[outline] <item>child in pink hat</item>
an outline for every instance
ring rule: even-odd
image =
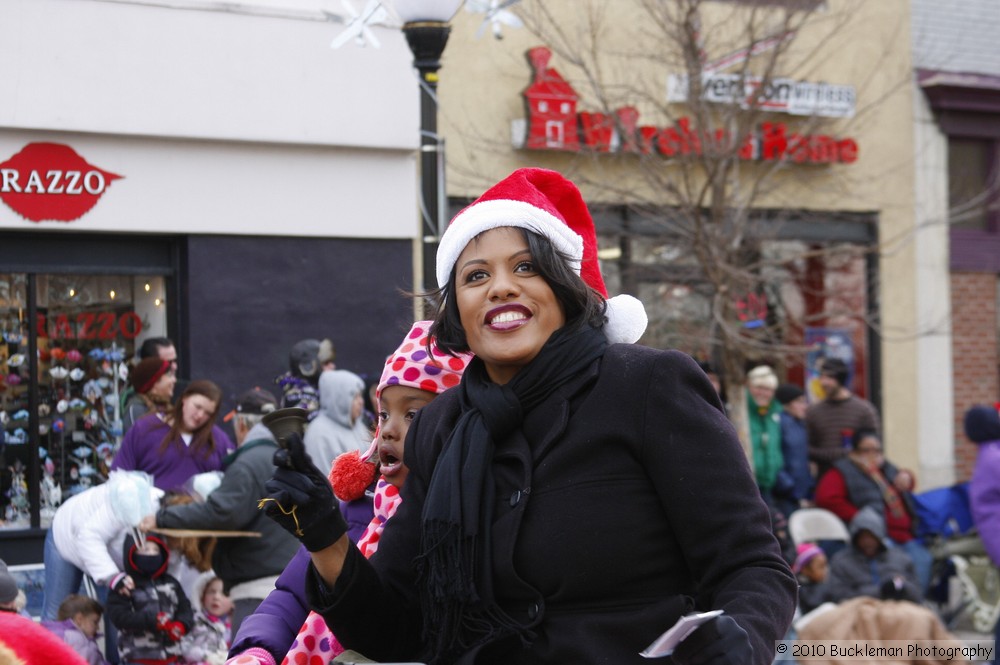
[[[828,560],[826,554],[816,543],[803,543],[798,545],[796,558],[793,567],[793,571],[796,575],[800,584],[799,595],[799,608],[804,615],[830,599],[827,587],[827,580],[829,573]]]
[[[378,428],[370,448],[362,453],[345,453],[336,459],[330,471],[330,480],[339,499],[348,499],[355,493],[357,487],[366,488],[372,475],[364,467],[374,465],[381,474],[377,482],[374,500],[374,517],[356,545],[367,558],[375,552],[386,521],[394,514],[401,500],[399,491],[409,470],[402,462],[405,439],[410,424],[418,411],[447,389],[457,386],[472,356],[468,354],[449,355],[438,349],[434,340],[427,337],[432,321],[418,321],[413,325],[401,344],[387,359],[376,392],[378,415]],[[291,664],[313,662],[312,658],[318,657],[317,662],[328,662],[344,650],[319,614],[310,612],[282,662]],[[254,648],[226,662],[230,665],[273,664],[262,649]]]

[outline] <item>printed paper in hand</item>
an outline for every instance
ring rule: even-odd
[[[691,614],[683,616],[672,626],[643,651],[639,655],[648,658],[656,658],[670,656],[678,644],[700,626],[710,620],[722,614],[722,609],[699,613]]]

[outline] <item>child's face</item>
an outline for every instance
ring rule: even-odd
[[[222,581],[219,579],[215,579],[206,585],[202,598],[202,605],[209,614],[217,617],[221,617],[230,614],[233,608],[232,601],[224,594]]]
[[[387,481],[398,488],[402,486],[408,471],[403,462],[403,457],[405,438],[410,425],[417,412],[436,397],[435,393],[407,386],[394,385],[383,388],[379,402],[379,449],[380,471]]]
[[[149,555],[157,555],[160,553],[159,546],[154,542],[150,540],[146,540],[143,544],[139,545],[136,550],[136,554]]]
[[[86,613],[79,612],[73,616],[73,621],[77,628],[90,639],[94,639],[97,633],[100,617],[96,612]]]
[[[827,557],[822,552],[810,560],[809,562],[802,570],[803,575],[812,582],[819,583],[825,581],[828,575],[829,569]]]

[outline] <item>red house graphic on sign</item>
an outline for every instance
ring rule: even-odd
[[[557,149],[579,151],[578,123],[576,109],[578,95],[556,70],[548,67],[552,52],[547,47],[536,47],[529,50],[527,54],[534,73],[532,83],[523,93],[528,106],[529,123],[525,147],[539,149]]]

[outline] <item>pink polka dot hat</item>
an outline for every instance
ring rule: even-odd
[[[473,356],[470,352],[452,356],[440,350],[432,339],[428,349],[428,334],[432,321],[416,321],[399,347],[387,358],[376,392],[377,399],[386,387],[400,385],[419,389],[438,394],[459,384],[463,373]],[[377,437],[368,451],[360,454],[361,459],[367,459],[373,456],[377,448]]]

